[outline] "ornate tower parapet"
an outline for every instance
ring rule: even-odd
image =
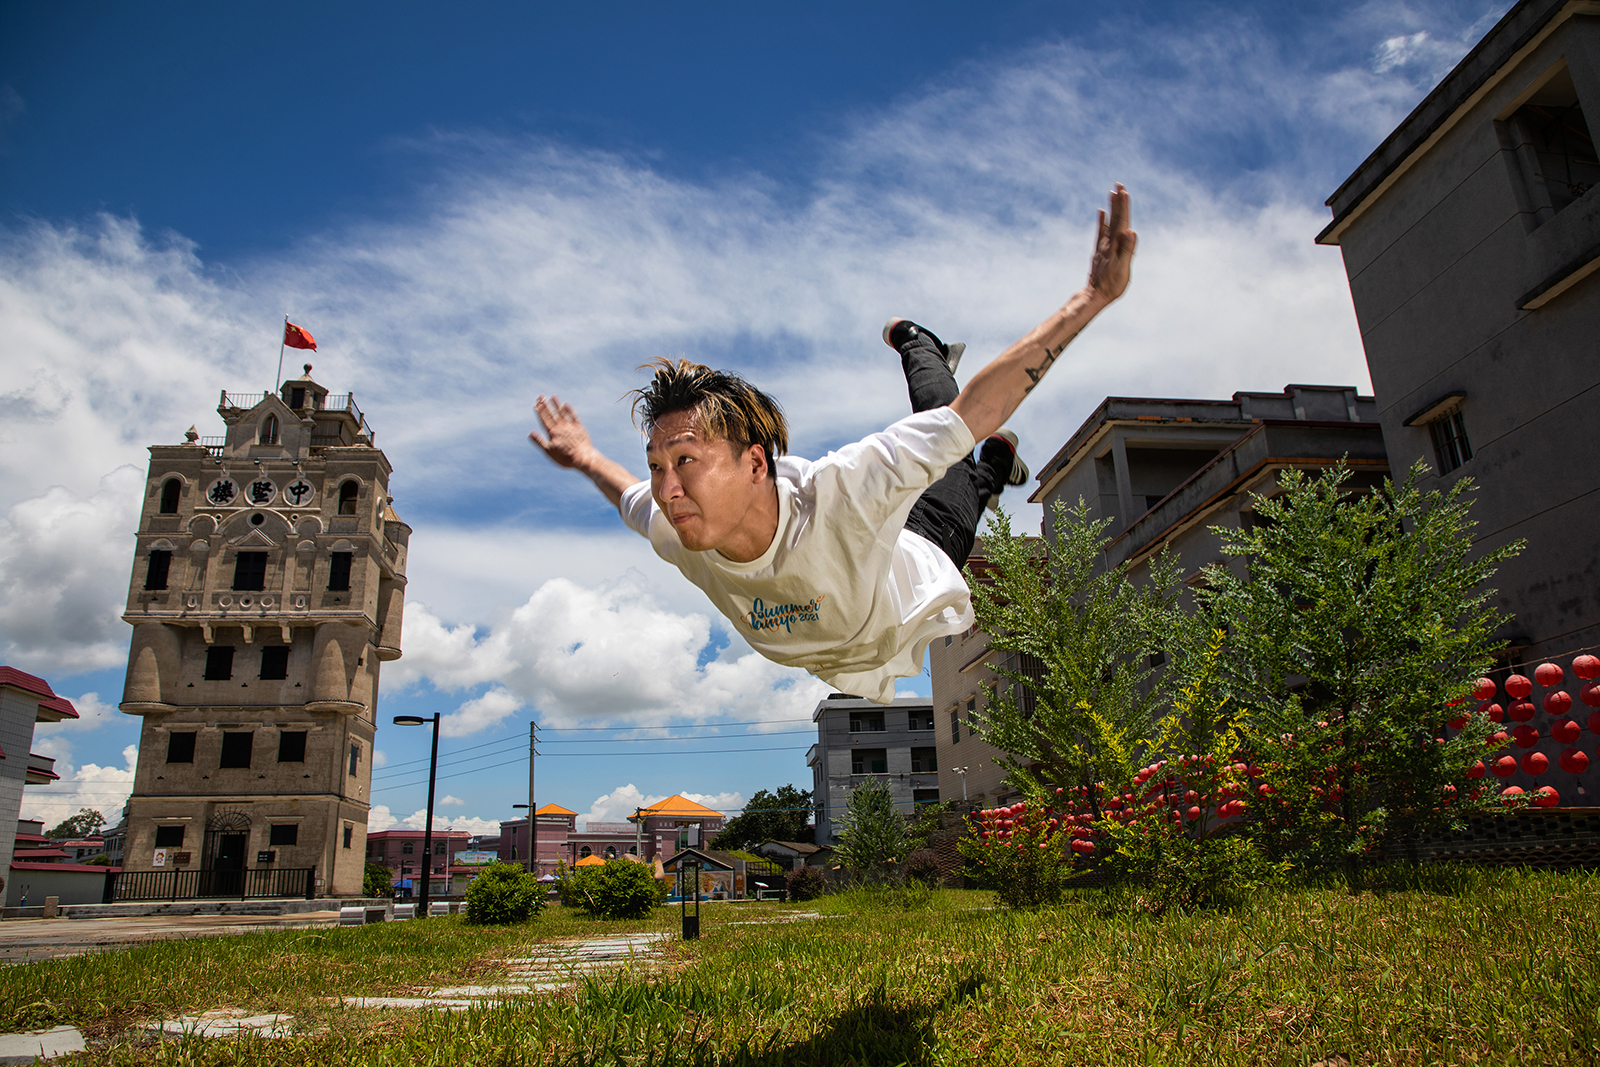
[[[285,382],[277,393],[222,393],[219,409],[226,435],[207,439],[190,430],[185,444],[153,447],[125,616],[134,629],[122,710],[144,718],[129,821],[125,868],[229,871],[314,868],[319,893],[352,894],[361,891],[380,664],[399,657],[409,528],[394,512],[387,490],[391,468],[352,396],[331,394],[311,377],[309,364],[303,377]]]

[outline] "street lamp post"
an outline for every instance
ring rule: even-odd
[[[966,776],[970,767],[965,765],[951,768],[952,773],[956,773],[961,776],[962,788],[962,797],[963,803],[967,803],[967,795]]]
[[[424,855],[422,884],[419,895],[419,917],[427,918],[429,911],[433,853],[432,846],[432,823],[434,806],[440,714],[436,713],[430,717],[407,715],[394,716],[393,723],[400,726],[420,726],[431,722],[433,727],[424,837]]]
[[[533,871],[532,858],[533,852],[532,847],[532,818],[530,813],[529,819],[530,827],[530,852],[528,870]],[[531,805],[523,804],[514,804],[510,806],[515,810],[527,810],[531,812]],[[516,846],[515,834],[513,832],[513,858],[515,858]]]

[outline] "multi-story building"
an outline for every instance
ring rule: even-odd
[[[405,828],[371,832],[366,835],[365,862],[383,866],[391,872],[391,884],[404,896],[420,895],[420,882],[425,874],[431,879],[429,890],[430,900],[463,894],[466,883],[478,869],[477,865],[456,863],[456,854],[467,850],[473,836],[467,831],[435,830],[432,835],[433,857],[426,856],[424,830]]]
[[[541,876],[552,873],[559,864],[569,861],[568,837],[574,832],[577,813],[552,802],[537,809],[537,857],[535,867],[529,867],[529,821],[525,818],[501,820],[498,850],[501,861],[520,863],[527,869],[535,869]]]
[[[1600,102],[1600,8],[1573,0],[1523,0],[1515,5],[1328,199],[1334,217],[1317,241],[1339,247],[1347,273],[1388,453],[1397,472],[1422,457],[1434,468],[1423,488],[1440,488],[1468,475],[1477,483],[1474,540],[1487,547],[1526,537],[1528,549],[1498,569],[1498,606],[1516,616],[1500,635],[1512,644],[1510,664],[1533,664],[1600,643],[1600,541],[1589,532],[1586,517],[1600,487],[1600,442],[1586,414],[1600,384],[1600,167],[1594,137]]]
[[[226,436],[202,439],[191,427],[184,444],[153,446],[125,617],[134,628],[122,711],[143,718],[135,782],[127,810],[124,866],[128,869],[307,870],[319,894],[361,892],[380,663],[399,657],[409,529],[392,510],[387,488],[391,467],[350,395],[333,395],[311,378],[309,364],[304,377],[284,383],[277,393],[223,393],[219,407]]]
[[[818,741],[808,749],[807,764],[813,769],[816,845],[836,844],[852,788],[868,780],[877,779],[887,783],[898,809],[909,816],[918,805],[940,801],[940,755],[936,740],[933,706],[921,698],[898,698],[890,705],[879,705],[863,698],[834,693],[818,703],[812,718],[818,729]]]
[[[7,666],[0,666],[0,871],[10,872],[17,838],[20,810],[25,784],[46,784],[58,780],[53,758],[29,752],[37,722],[56,722],[80,717],[69,701],[56,695],[44,679]]]
[[[552,874],[558,865],[573,865],[592,856],[602,860],[631,857],[650,863],[671,856],[692,837],[702,844],[724,829],[726,815],[680,795],[675,795],[653,805],[637,809],[626,821],[611,822],[589,821],[581,831],[576,826],[576,812],[551,803],[538,808],[538,866],[541,874]],[[501,821],[500,856],[504,861],[525,863],[528,852],[527,819],[521,818]]]

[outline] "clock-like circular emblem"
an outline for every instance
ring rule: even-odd
[[[265,506],[271,504],[277,495],[278,489],[275,483],[264,475],[248,482],[245,488],[245,493],[248,503],[253,506]]]
[[[211,506],[222,507],[240,506],[240,492],[238,484],[231,477],[223,476],[214,481],[206,491],[206,500]]]
[[[282,495],[285,502],[292,506],[299,507],[308,505],[316,493],[314,487],[309,481],[302,477],[297,477],[282,488]]]

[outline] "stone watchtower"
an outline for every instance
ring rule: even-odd
[[[125,618],[134,628],[122,712],[143,717],[136,776],[128,811],[124,869],[217,872],[182,881],[200,895],[229,895],[272,877],[238,872],[309,870],[318,895],[357,894],[362,886],[380,664],[399,657],[409,527],[391,510],[387,487],[391,468],[351,395],[333,395],[311,378],[308,363],[304,377],[284,383],[278,393],[221,394],[225,438],[200,438],[191,427],[185,444],[153,447]],[[289,877],[272,895],[306,891],[304,873]]]

